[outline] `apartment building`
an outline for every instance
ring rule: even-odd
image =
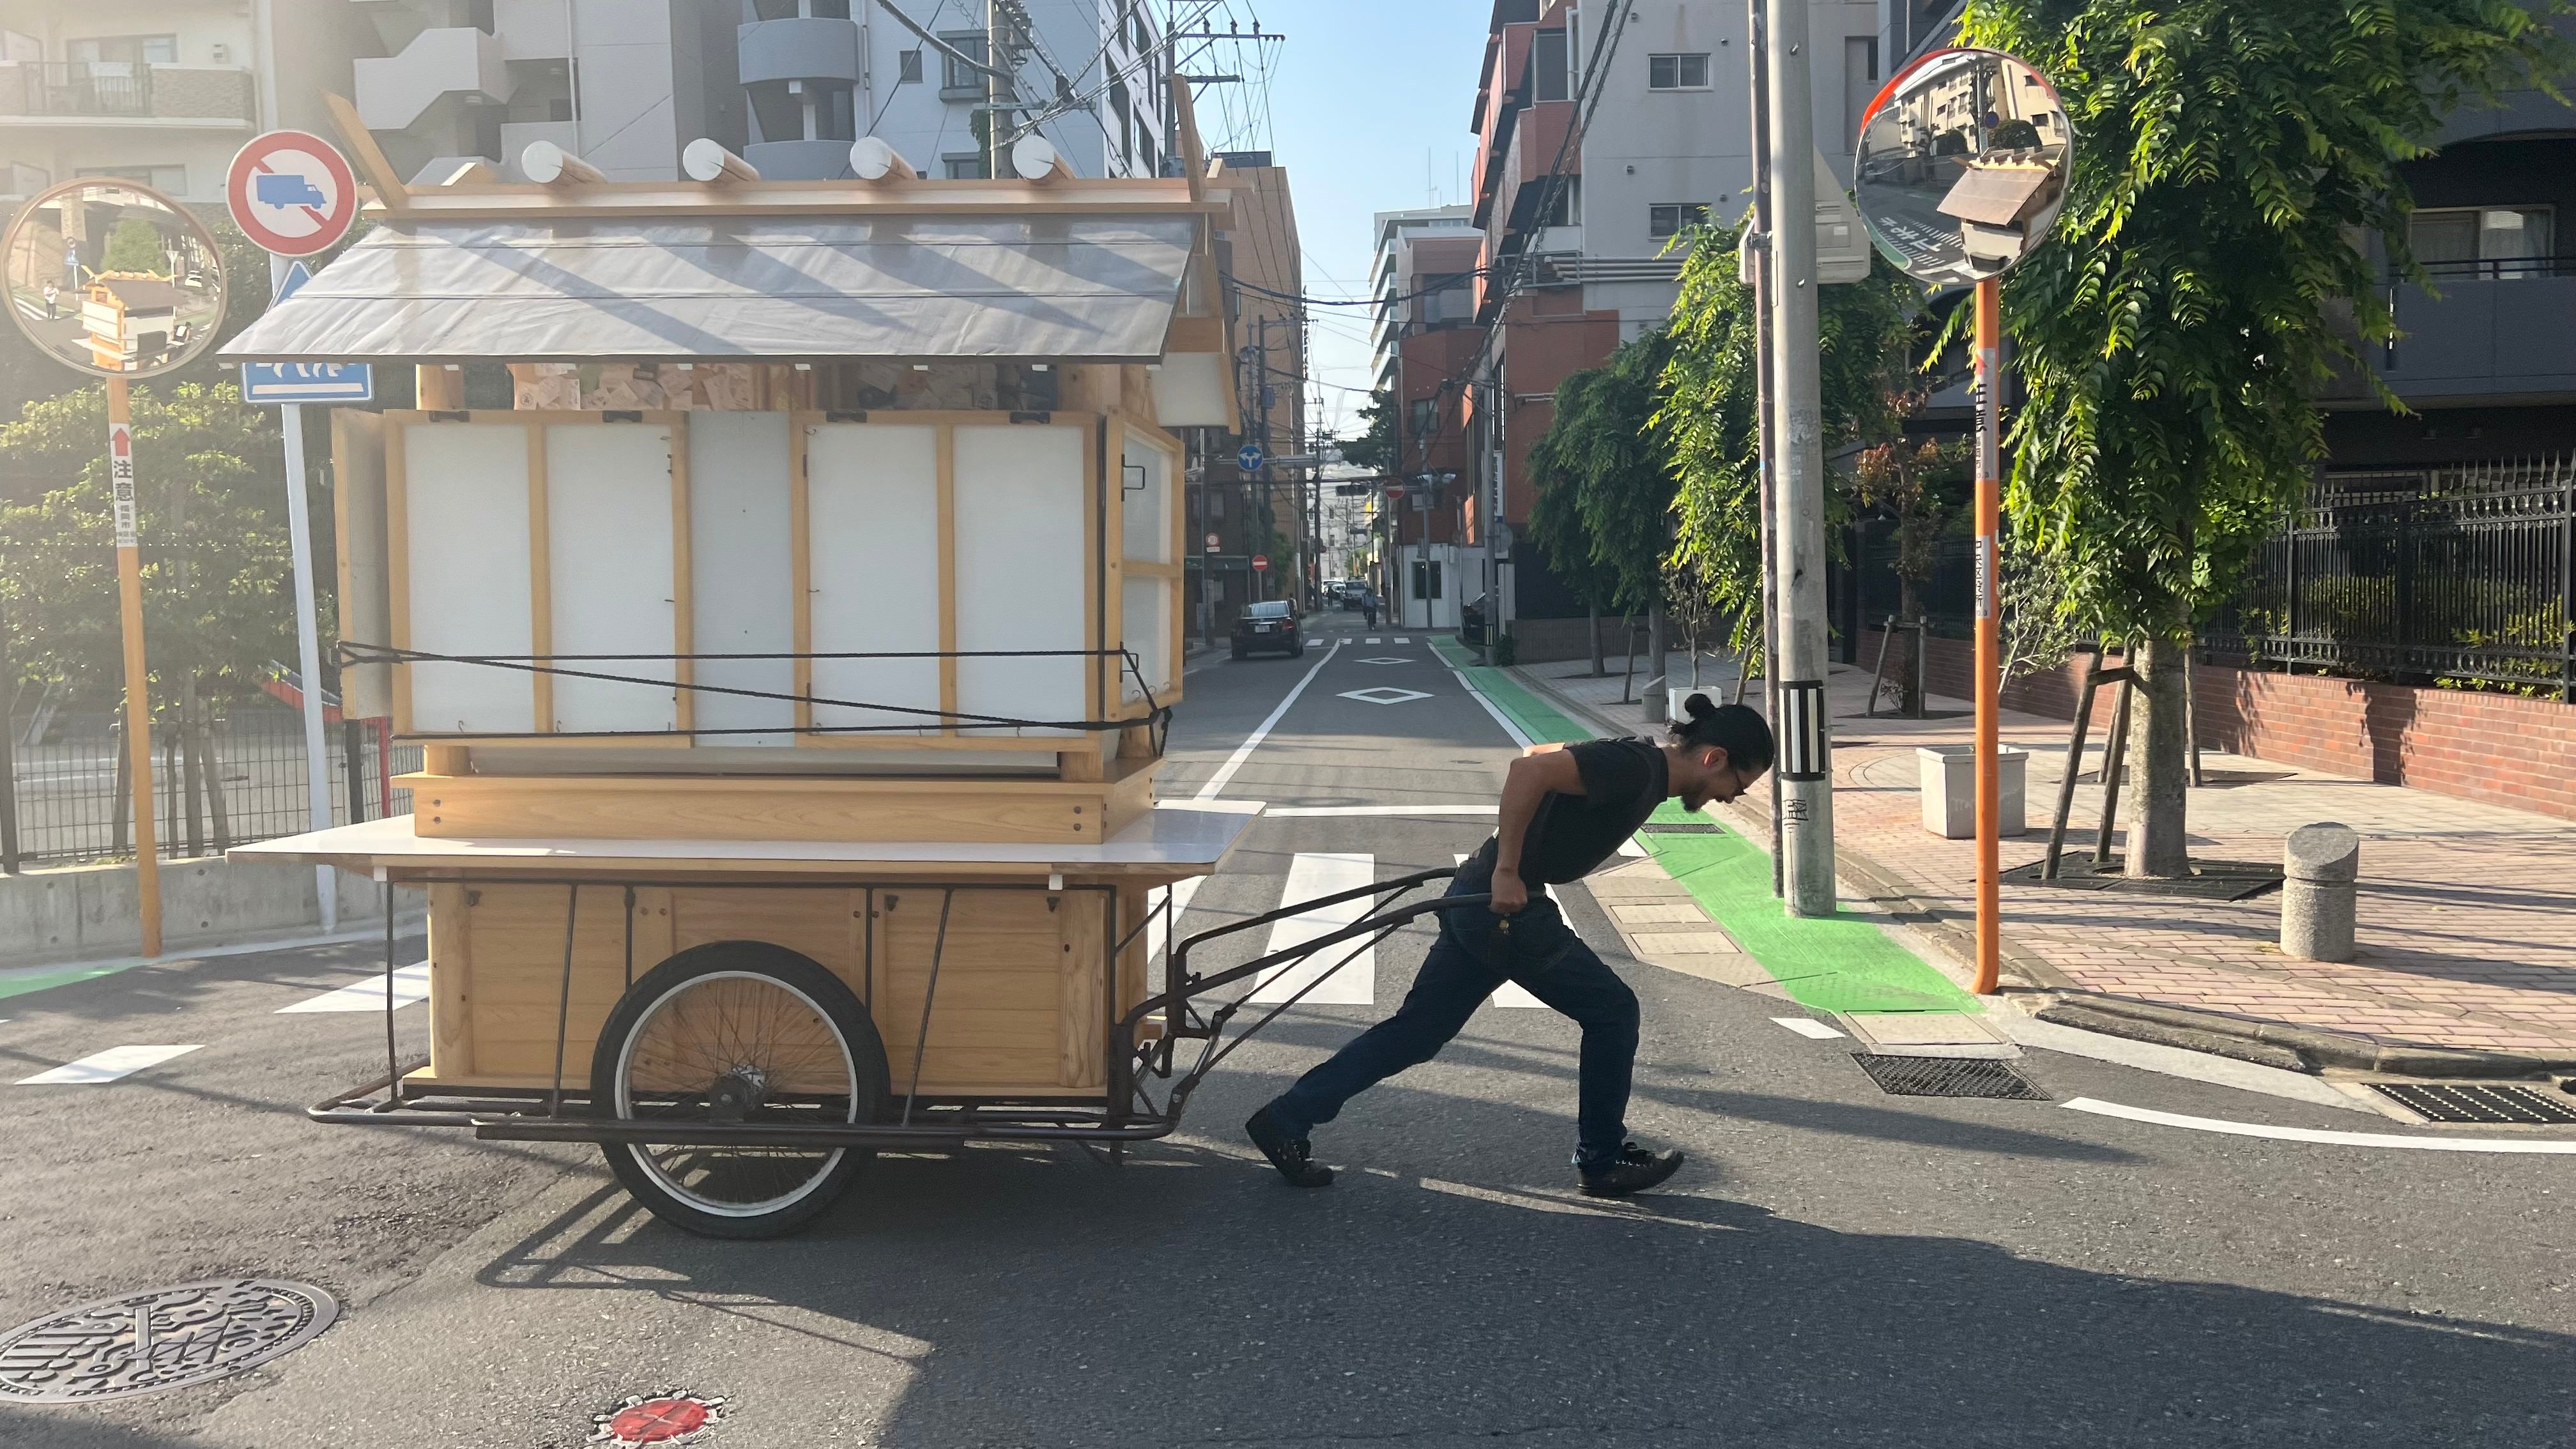
[[[1187,493],[1190,533],[1203,542],[1189,560],[1198,628],[1220,633],[1245,602],[1286,597],[1312,599],[1322,579],[1316,537],[1322,526],[1315,468],[1271,463],[1247,472],[1238,462],[1243,445],[1257,442],[1265,459],[1297,458],[1310,452],[1306,390],[1308,337],[1302,305],[1304,267],[1288,170],[1267,151],[1217,152],[1208,166],[1209,194],[1229,207],[1214,237],[1215,259],[1237,346],[1235,377],[1242,427],[1232,435],[1208,433],[1193,444],[1192,477]]]
[[[844,175],[849,146],[859,135],[876,135],[928,176],[969,177],[989,174],[989,117],[1003,115],[1013,132],[1033,125],[1081,176],[1158,175],[1172,146],[1161,78],[1166,66],[1161,30],[1144,0],[907,0],[898,11],[931,33],[927,39],[874,0],[741,0],[740,81],[750,101],[747,159],[774,177],[825,178]]]
[[[350,56],[367,52],[367,26],[348,0],[271,0],[261,5],[175,0],[104,4],[67,0],[13,0],[0,10],[0,204],[15,203],[56,182],[105,174],[141,182],[191,204],[220,206],[225,169],[244,140],[272,126],[327,127],[320,96],[350,90]]]
[[[1496,592],[1506,620],[1579,619],[1583,606],[1559,587],[1536,551],[1516,534],[1536,496],[1526,457],[1551,420],[1553,391],[1564,380],[1667,318],[1681,263],[1667,244],[1700,219],[1736,222],[1750,201],[1752,142],[1746,8],[1737,0],[1632,0],[1623,6],[1573,0],[1495,0],[1469,128],[1478,136],[1473,222],[1484,233],[1487,264],[1477,283],[1477,346],[1467,375],[1467,451],[1476,481],[1461,500],[1469,595]],[[1836,176],[1846,180],[1858,116],[1878,83],[1881,16],[1876,0],[1811,0],[1809,53],[1817,146]],[[1541,628],[1522,630],[1524,658],[1554,657]],[[1498,518],[1496,578],[1483,577],[1487,528]]]
[[[1395,402],[1400,495],[1381,494],[1377,525],[1384,546],[1378,587],[1392,619],[1427,628],[1455,627],[1459,606],[1472,596],[1460,571],[1461,507],[1476,474],[1469,454],[1466,380],[1483,334],[1476,324],[1477,287],[1488,238],[1474,220],[1475,207],[1466,204],[1377,213],[1371,282],[1376,299],[1372,330],[1378,389]]]

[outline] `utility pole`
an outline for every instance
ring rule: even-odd
[[[1808,917],[1832,916],[1836,908],[1829,732],[1821,428],[1813,125],[1809,63],[1808,0],[1766,0],[1770,178],[1773,230],[1777,502],[1772,554],[1779,605],[1778,712],[1773,719],[1779,742],[1775,790],[1782,795],[1783,899],[1789,915]]]
[[[1752,157],[1754,171],[1752,245],[1748,250],[1756,323],[1757,445],[1762,659],[1764,664],[1766,719],[1780,719],[1778,600],[1772,553],[1775,508],[1774,463],[1777,431],[1772,413],[1774,353],[1770,307],[1774,261],[1771,249],[1774,210],[1770,194],[1768,93],[1763,0],[1748,0],[1748,16]],[[1770,852],[1774,898],[1783,894],[1782,805],[1784,792],[1775,778],[1770,795]]]

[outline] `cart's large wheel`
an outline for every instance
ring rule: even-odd
[[[864,1007],[838,978],[800,953],[763,942],[725,940],[684,950],[650,971],[622,996],[602,1030],[591,1068],[593,1110],[616,1119],[792,1125],[869,1122],[881,1118],[890,1093],[883,1045]],[[842,1148],[711,1147],[608,1143],[602,1149],[618,1180],[657,1216],[693,1232],[728,1238],[770,1238],[793,1230],[828,1208],[872,1153]]]

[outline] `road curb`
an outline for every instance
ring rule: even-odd
[[[2370,1038],[2090,992],[2006,934],[2000,938],[2005,997],[2044,997],[2047,1002],[2031,1014],[2051,1023],[2314,1075],[2329,1069],[2401,1076],[2502,1079],[2576,1073],[2576,1059],[2386,1043]],[[1973,926],[1912,894],[1895,874],[1861,851],[1837,844],[1837,871],[1844,881],[1880,903],[1962,969],[1973,969]],[[1506,671],[1562,708],[1615,732],[1619,725],[1515,666]],[[1768,833],[1768,818],[1739,803],[1720,807],[1735,824],[1758,842]]]

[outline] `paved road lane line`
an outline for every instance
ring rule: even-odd
[[[185,1045],[125,1045],[101,1051],[19,1081],[17,1085],[78,1084],[99,1084],[111,1082],[184,1054],[201,1049],[201,1044]]]
[[[1508,980],[1488,998],[1490,1004],[1498,1008],[1513,1009],[1545,1009],[1546,1004],[1518,983]],[[1552,901],[1559,901],[1551,886],[1542,886],[1542,893]],[[1454,854],[1453,863],[1463,865],[1469,857],[1464,854]]]
[[[1798,1017],[1773,1017],[1775,1023],[1801,1036],[1816,1040],[1844,1039],[1845,1033],[1810,1018]]]
[[[1272,711],[1198,792],[1195,798],[1203,800],[1216,798],[1284,715],[1342,647],[1344,641],[1336,641],[1321,659],[1316,662]]]
[[[1207,877],[1199,876],[1182,879],[1169,888],[1158,887],[1148,892],[1147,957],[1149,962],[1161,956],[1167,943],[1165,913],[1160,909],[1167,894],[1171,900],[1169,922],[1176,927],[1186,913],[1191,901]]]
[[[2576,1140],[2413,1136],[2271,1126],[2171,1113],[2078,1097],[2060,1104],[2065,1108],[2103,1116],[2219,1134],[2311,1143],[2438,1151],[2525,1154],[2576,1155]]]
[[[1467,676],[1444,656],[1441,661],[1465,691],[1497,724],[1516,745],[1525,749],[1536,743],[1524,731],[1489,698],[1470,681]]]
[[[387,1002],[386,980],[381,973],[369,978],[278,1008],[275,1014],[360,1012],[385,1010]],[[426,1000],[429,994],[429,963],[424,961],[396,969],[393,974],[392,1001],[396,1010]]]
[[[1295,853],[1283,890],[1284,904],[1368,886],[1375,881],[1375,857],[1369,854]],[[1290,949],[1364,918],[1372,905],[1371,898],[1363,896],[1275,922],[1264,954]],[[1361,948],[1358,954],[1299,1002],[1303,1005],[1369,1005],[1374,1004],[1375,963],[1373,946]],[[1285,1001],[1350,952],[1354,943],[1343,942],[1319,951],[1306,960],[1264,973],[1249,1000],[1256,1003]]]

